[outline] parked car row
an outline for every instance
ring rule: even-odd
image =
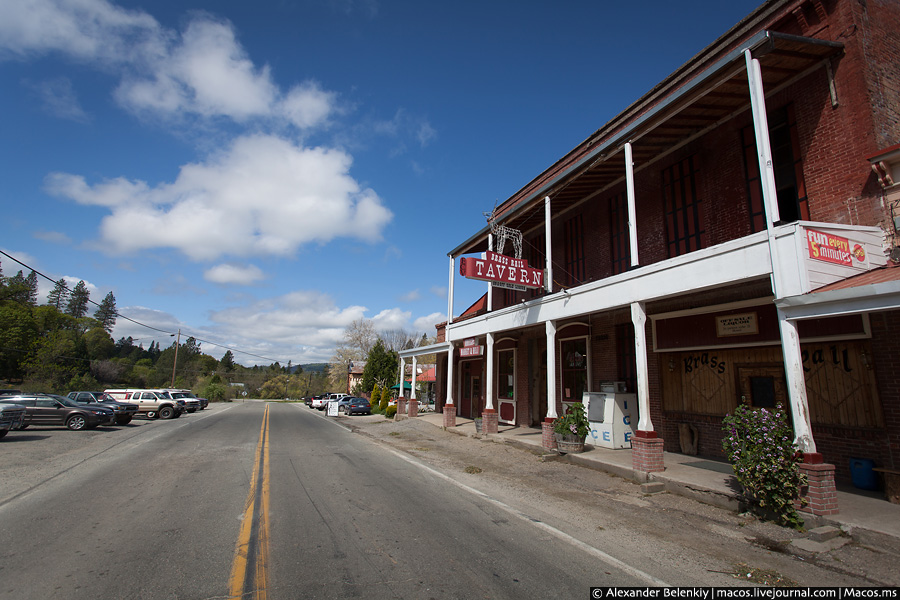
[[[16,390],[0,390],[0,439],[10,431],[25,429],[30,426],[63,426],[71,430],[91,429],[103,425],[127,425],[136,416],[140,415],[150,419],[166,419],[177,418],[184,412],[194,412],[207,406],[208,402],[197,398],[187,390],[172,390],[181,396],[175,399],[169,390],[132,390],[74,391],[65,396],[40,393],[29,394]]]
[[[327,408],[329,402],[337,402],[337,408],[338,412],[346,415],[359,414],[371,414],[371,407],[369,401],[364,398],[354,397],[344,393],[335,393],[331,394],[325,394],[306,399],[305,400],[306,405],[317,410],[323,410]]]

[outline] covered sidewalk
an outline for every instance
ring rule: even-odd
[[[455,427],[444,428],[443,414],[439,413],[422,413],[415,417],[449,432],[499,443],[507,443],[538,454],[622,477],[626,479],[648,484],[648,493],[662,490],[735,511],[739,509],[738,495],[739,487],[728,463],[676,453],[665,452],[665,471],[644,474],[632,468],[632,451],[628,449],[612,450],[586,444],[584,453],[559,455],[556,451],[547,452],[542,446],[541,429],[500,425],[496,434],[478,434],[473,420],[457,417]],[[900,505],[887,502],[882,493],[839,488],[837,492],[841,513],[825,516],[803,515],[809,528],[828,525],[840,528],[857,542],[866,545],[900,547]]]

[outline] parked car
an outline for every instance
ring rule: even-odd
[[[79,404],[86,405],[96,405],[110,408],[114,411],[116,424],[121,425],[126,425],[131,422],[133,418],[137,413],[139,408],[137,404],[121,402],[108,395],[103,392],[95,391],[74,391],[68,393],[67,397]]]
[[[181,416],[185,409],[185,405],[172,398],[167,391],[160,389],[108,389],[104,392],[119,401],[125,401],[138,404],[138,413],[150,418],[172,419]]]
[[[198,410],[202,410],[205,406],[202,404],[201,399],[197,398],[190,390],[178,389],[167,389],[171,397],[179,402],[183,402],[188,413],[193,413]]]
[[[337,409],[339,413],[344,413],[353,397],[349,396],[345,396],[337,400]]]
[[[327,406],[329,400],[328,395],[321,395],[313,398],[311,405],[311,407],[320,410],[324,410]]]
[[[63,425],[71,430],[82,430],[115,423],[115,415],[112,409],[100,406],[92,407],[81,405],[65,397],[51,394],[20,394],[22,395],[0,397],[0,403],[22,405],[26,410],[25,424],[20,428],[31,426],[46,426]]]
[[[369,401],[366,398],[352,397],[348,401],[345,411],[346,416],[351,416],[354,414],[371,414],[371,406]]]
[[[0,438],[5,437],[9,431],[22,428],[25,422],[26,414],[26,409],[24,406],[17,404],[0,403]]]

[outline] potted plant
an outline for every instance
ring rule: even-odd
[[[590,430],[590,426],[584,411],[584,404],[577,402],[570,405],[565,414],[554,422],[554,431],[559,452],[564,453],[568,452],[573,453],[583,452],[585,439]]]

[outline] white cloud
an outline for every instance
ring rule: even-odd
[[[415,289],[405,294],[401,295],[399,299],[403,302],[410,302],[415,301],[421,298],[421,295],[418,289]]]
[[[70,79],[63,77],[37,82],[25,82],[37,96],[45,111],[53,116],[63,119],[84,123],[90,120],[87,114],[81,106],[76,95]]]
[[[374,316],[372,320],[376,330],[381,331],[386,331],[404,329],[408,329],[411,312],[402,310],[398,308],[384,309]]]
[[[112,213],[101,222],[99,246],[110,253],[133,252],[162,247],[176,248],[194,260],[214,260],[226,255],[241,256],[289,256],[305,243],[318,242],[323,243],[340,236],[372,241],[380,240],[384,229],[393,216],[373,190],[362,188],[349,174],[352,157],[341,151],[322,148],[307,148],[274,136],[254,135],[239,138],[224,152],[201,163],[185,165],[174,182],[150,188],[145,182],[114,179],[91,186],[80,176],[61,173],[51,174],[46,181],[46,191],[84,204],[108,207]]]
[[[448,293],[448,288],[445,286],[432,286],[429,291],[434,295],[440,298],[446,298]]]
[[[446,321],[446,314],[444,313],[436,312],[431,314],[418,318],[413,322],[413,326],[417,332],[423,332],[430,336],[436,335],[436,324]]]
[[[211,282],[221,284],[231,284],[248,285],[264,279],[266,277],[261,270],[254,265],[238,265],[237,264],[220,264],[205,271],[204,275],[204,279]]]

